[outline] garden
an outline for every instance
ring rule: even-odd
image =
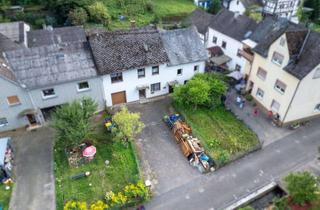
[[[175,87],[173,95],[175,109],[185,118],[186,122],[190,125],[195,136],[198,137],[204,146],[208,154],[217,162],[218,166],[221,166],[235,159],[252,151],[260,148],[260,143],[256,134],[246,126],[243,122],[236,118],[234,114],[226,109],[223,104],[223,97],[227,90],[227,86],[221,78],[221,76],[213,73],[198,74],[185,85]]]
[[[138,159],[135,152],[135,146],[132,142],[134,135],[142,130],[143,124],[139,121],[140,115],[137,113],[131,113],[124,107],[112,117],[108,117],[107,113],[94,114],[96,109],[96,103],[89,98],[83,98],[82,100],[73,102],[65,105],[57,109],[53,116],[52,126],[56,129],[56,140],[54,154],[55,161],[56,197],[57,209],[79,209],[83,210],[90,209],[113,209],[136,205],[149,199],[150,195],[148,187],[146,187],[140,176]],[[82,148],[79,153],[78,148],[83,146],[84,143],[90,148],[94,146],[95,150],[95,154],[86,158],[83,152],[87,150]],[[131,123],[136,126],[126,126]],[[114,126],[114,122],[117,122],[117,127]],[[109,119],[108,124],[104,119]]]
[[[3,207],[3,209],[9,209],[9,205],[11,194],[12,188],[9,190],[5,189],[6,186],[4,185],[0,185],[0,208],[2,203]]]

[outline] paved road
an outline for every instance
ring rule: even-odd
[[[30,132],[22,132],[18,131],[12,134],[16,151],[15,159],[16,169],[16,182],[13,191],[10,203],[10,210],[55,210],[55,193],[53,171],[53,155],[52,151],[53,143],[53,132],[46,128],[41,128],[36,131]]]
[[[156,197],[147,205],[147,209],[160,210],[195,210],[218,210],[226,208],[227,205],[232,203],[256,189],[265,185],[271,181],[276,180],[289,172],[302,166],[306,163],[315,159],[317,152],[317,148],[320,144],[320,122],[314,122],[309,127],[302,128],[294,133],[283,138],[250,155],[235,162],[211,174],[194,178],[190,177],[189,182],[173,189]],[[179,175],[177,170],[177,176]]]

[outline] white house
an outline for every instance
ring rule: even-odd
[[[212,47],[219,46],[223,50],[224,54],[230,57],[232,59],[226,64],[230,70],[237,70],[243,73],[246,62],[245,58],[241,57],[241,51],[243,47],[242,41],[251,35],[255,29],[257,25],[255,21],[245,16],[234,13],[225,9],[223,9],[213,17],[214,19],[209,25],[207,34],[205,44],[208,49]]]
[[[167,31],[159,31],[155,29],[134,29],[121,31],[97,33],[90,36],[89,39],[98,72],[103,77],[103,87],[107,106],[136,101],[145,99],[170,93],[173,89],[173,86],[177,84],[184,84],[187,80],[191,79],[194,74],[204,72],[205,64],[207,57],[207,53],[195,29],[192,28]]]
[[[264,0],[264,2],[263,13],[266,15],[273,15],[277,17],[280,17],[285,18],[295,23],[298,23],[299,21],[297,16],[297,12],[300,4],[302,1],[298,0]]]
[[[223,1],[223,6],[229,10],[233,12],[237,12],[242,15],[243,13],[244,15],[245,11],[251,7],[255,6],[259,8],[260,6],[262,9],[263,5],[263,2],[260,0],[227,0]]]
[[[199,7],[201,7],[205,9],[208,9],[210,6],[212,2],[212,0],[194,0],[194,4]]]

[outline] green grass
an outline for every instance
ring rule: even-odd
[[[214,110],[204,109],[206,108],[200,108],[196,110],[175,105],[176,109],[180,112],[185,116],[187,122],[192,128],[194,135],[198,137],[201,141],[209,155],[213,157],[216,161],[217,159],[219,165],[222,165],[237,156],[246,153],[259,145],[259,141],[255,133],[250,130],[243,122],[239,120],[229,111],[228,111],[223,107],[219,107]]]
[[[126,184],[137,182],[140,178],[138,165],[134,149],[131,145],[127,148],[120,142],[113,142],[110,136],[104,128],[103,128],[102,123],[97,129],[97,133],[90,138],[95,142],[94,144],[98,150],[94,160],[87,164],[76,168],[71,168],[69,165],[66,157],[64,151],[59,150],[59,146],[56,146],[55,155],[55,166],[56,186],[57,210],[63,209],[64,202],[70,200],[75,200],[86,201],[90,203],[96,200],[104,198],[106,192],[111,191],[109,190],[116,191],[121,190]],[[90,170],[91,174],[89,177],[71,181],[70,176]],[[105,160],[110,160],[110,166],[106,168]],[[88,186],[90,182],[93,186]]]
[[[0,185],[0,204],[2,204],[4,208],[4,210],[8,210],[9,209],[9,205],[11,194],[11,190],[7,190],[5,189],[5,185],[1,184]],[[12,190],[12,187],[11,188]]]
[[[121,8],[119,5],[118,0],[103,0],[108,9],[112,19],[110,26],[111,29],[121,29],[130,27],[130,20],[135,20],[137,26],[144,26],[158,21],[155,19],[167,20],[171,20],[180,19],[186,16],[193,11],[196,7],[191,0],[151,0],[153,3],[153,11],[148,11],[141,7],[140,3],[133,3],[125,7],[127,8]],[[126,21],[119,21],[118,18],[119,15],[123,15],[126,17]]]

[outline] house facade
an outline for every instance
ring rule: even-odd
[[[254,56],[249,73],[247,87],[257,104],[266,112],[272,112],[277,119],[280,125],[285,125],[294,123],[294,122],[307,120],[319,116],[320,104],[319,106],[320,95],[315,91],[309,91],[318,89],[320,86],[319,80],[320,64],[318,48],[320,45],[320,36],[317,32],[312,32],[300,26],[288,23],[280,22],[276,22],[272,25],[278,30],[266,30],[257,32],[261,38],[257,44],[253,49]],[[253,39],[257,38],[258,34],[253,34]],[[263,23],[266,28],[270,27],[265,23]],[[269,33],[269,37],[264,36]]]
[[[258,9],[263,7],[263,2],[260,0],[227,0],[223,1],[223,6],[227,9],[233,12],[239,13],[239,14],[243,15],[246,11],[247,10],[253,7],[255,7]]]
[[[298,23],[299,21],[297,16],[297,12],[300,4],[302,2],[299,0],[264,0],[263,5],[264,3],[263,10],[264,11],[262,11],[264,15],[273,15],[277,17],[285,18],[295,23]]]
[[[212,4],[212,0],[194,0],[194,4],[199,7],[206,9],[210,8],[211,4]]]

